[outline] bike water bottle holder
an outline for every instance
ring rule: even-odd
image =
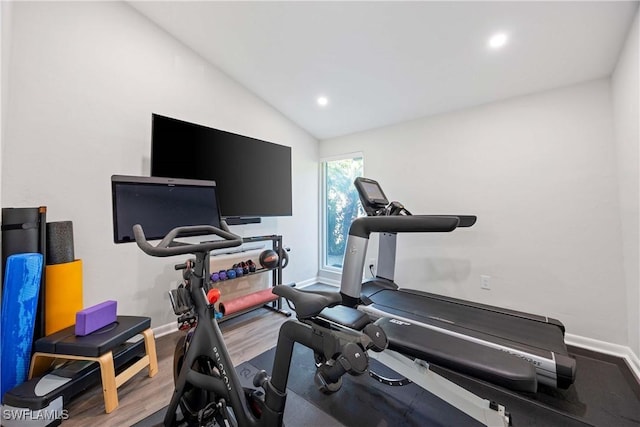
[[[180,316],[191,311],[194,306],[190,293],[182,284],[179,287],[170,291],[169,292],[170,299],[172,306],[175,315]]]

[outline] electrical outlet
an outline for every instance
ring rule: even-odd
[[[487,275],[481,275],[480,278],[481,289],[488,290],[492,289],[491,288],[490,285],[490,281],[491,277]]]
[[[377,260],[374,258],[370,258],[372,259],[369,259],[366,266],[367,274],[370,274],[372,278],[376,276],[377,268]]]

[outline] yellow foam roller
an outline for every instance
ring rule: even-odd
[[[47,265],[45,269],[46,278],[45,287],[46,291],[45,298],[45,334],[49,335],[67,327],[75,325],[75,314],[83,308],[82,264],[82,260],[76,260],[71,262],[52,265]]]

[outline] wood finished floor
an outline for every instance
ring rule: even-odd
[[[110,414],[105,413],[101,386],[97,385],[78,396],[68,405],[69,419],[63,422],[63,427],[108,426],[129,426],[143,419],[166,406],[169,402],[173,389],[172,361],[175,344],[182,333],[177,332],[156,339],[159,373],[152,378],[148,378],[146,368],[118,389],[119,407]],[[289,318],[263,308],[222,323],[221,328],[234,365],[247,361],[276,345],[279,326]]]

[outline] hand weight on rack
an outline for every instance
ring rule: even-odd
[[[287,267],[289,262],[289,257],[288,253],[290,249],[287,247],[283,248],[280,248],[280,262],[281,266],[283,269]]]
[[[219,273],[212,273],[210,277],[211,281],[213,282],[217,282],[221,280],[220,277]]]
[[[273,250],[268,249],[262,252],[259,257],[259,261],[262,267],[269,269],[275,268],[278,266],[279,258],[278,254]]]
[[[227,272],[224,270],[220,270],[218,274],[219,274],[220,281],[221,280],[227,280]]]
[[[230,279],[235,279],[236,277],[236,271],[234,269],[230,269],[226,271],[227,278]]]
[[[242,267],[240,263],[236,264],[233,264],[232,268],[235,272],[236,273],[236,277],[240,277],[244,274],[245,274]]]

